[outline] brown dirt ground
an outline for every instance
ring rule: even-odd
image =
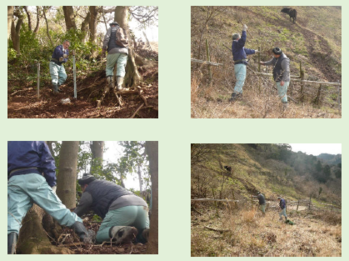
[[[110,244],[110,242],[105,242],[102,244],[88,244],[80,242],[78,237],[72,230],[68,228],[64,228],[59,240],[56,241],[52,240],[52,244],[54,245],[66,247],[75,254],[146,254],[147,244],[145,244],[134,242],[129,243],[120,245]],[[100,226],[100,222],[93,222],[89,219],[85,218],[83,223],[88,230],[93,230],[96,234]]]
[[[8,91],[8,118],[130,118],[144,102],[138,94],[121,94],[122,100],[124,104],[120,107],[114,94],[111,90],[106,94],[101,107],[97,109],[97,104],[96,100],[99,100],[107,83],[104,69],[92,74],[82,79],[77,79],[77,99],[74,99],[73,80],[71,76],[61,88],[64,92],[54,95],[50,86],[46,86],[40,90],[40,97],[38,100],[36,87],[23,88],[22,90],[12,92],[10,87],[19,83],[13,82],[9,82]],[[143,77],[143,81],[138,85],[143,92],[143,97],[147,100],[148,106],[143,106],[133,118],[158,118],[158,69],[156,62],[156,67],[144,69],[138,68]],[[71,103],[63,105],[60,100],[70,98]]]

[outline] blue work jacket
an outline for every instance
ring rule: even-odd
[[[51,187],[56,186],[56,182],[55,161],[51,154],[49,149],[47,145],[44,141],[8,141],[8,179],[15,175],[23,175],[27,174],[36,173],[41,175],[43,174],[47,182]]]
[[[63,61],[59,61],[59,60],[65,53],[68,57],[69,53],[69,50],[63,48],[63,45],[60,45],[56,47],[52,55],[52,60],[54,60],[56,64],[61,65],[63,63],[64,63],[68,61],[68,58],[63,58]]]
[[[240,61],[238,60],[247,59],[247,55],[255,54],[255,50],[246,48],[244,47],[246,40],[246,31],[242,31],[242,34],[240,39],[238,40],[234,40],[232,44],[232,48],[233,60],[238,62],[233,62],[236,64],[240,64],[242,63],[247,65],[247,61]]]

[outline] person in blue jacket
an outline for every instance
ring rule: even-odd
[[[56,183],[55,162],[45,141],[9,141],[8,144],[8,254],[14,254],[16,251],[16,246],[21,226],[22,226],[22,220],[34,203],[45,210],[49,214],[60,224],[72,228],[77,233],[82,241],[88,242],[89,238],[88,233],[81,220],[77,215],[66,208],[56,194]]]
[[[66,81],[67,77],[67,76],[63,63],[66,63],[68,60],[69,51],[70,43],[68,40],[64,40],[63,44],[57,46],[54,50],[51,60],[49,64],[50,68],[50,76],[51,74],[53,92],[55,93],[62,92],[62,90],[58,87],[61,85]],[[75,53],[73,50],[72,54],[75,55]]]
[[[236,82],[234,90],[230,99],[231,102],[242,96],[243,91],[243,87],[246,76],[246,67],[248,63],[247,55],[255,54],[258,50],[249,49],[244,47],[247,38],[246,31],[249,28],[244,23],[241,37],[239,33],[234,33],[232,37],[233,40],[232,45],[232,50],[234,65],[234,69],[236,78]]]
[[[284,199],[280,197],[278,197],[279,203],[279,204],[281,211],[279,214],[280,218],[280,220],[282,220],[282,216],[284,216],[286,221],[287,221],[286,207],[286,203],[285,199]]]

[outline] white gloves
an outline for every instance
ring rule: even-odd
[[[255,49],[255,53],[258,53],[260,51],[256,50]]]
[[[54,186],[51,188],[54,193],[56,194],[56,190],[57,188],[58,187]]]
[[[63,58],[67,58],[68,57],[66,53],[65,55],[64,53]]]
[[[248,28],[246,24],[244,24],[243,27],[243,31],[246,31]]]

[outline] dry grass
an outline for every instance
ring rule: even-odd
[[[307,256],[326,257],[341,256],[341,224],[332,225],[322,220],[317,220],[308,218],[304,215],[294,214],[289,217],[296,224],[292,226],[281,222],[276,211],[267,211],[266,216],[262,216],[259,211],[253,210],[242,210],[232,209],[231,211],[225,210],[220,210],[218,219],[216,216],[216,211],[206,209],[203,216],[196,215],[192,216],[192,232],[191,250],[192,256],[230,256],[241,257],[252,256],[275,257],[296,257]],[[229,229],[229,232],[221,233],[204,229],[203,226],[208,226],[218,229]]]

